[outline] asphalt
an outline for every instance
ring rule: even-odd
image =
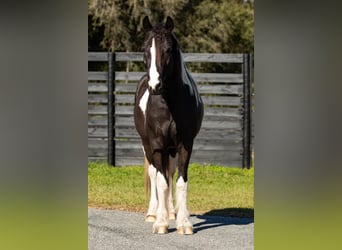
[[[254,249],[254,220],[250,218],[240,218],[213,216],[192,215],[189,220],[193,223],[194,231],[194,235],[179,235],[176,231],[175,221],[170,221],[169,229],[169,233],[164,235],[152,234],[152,223],[144,222],[144,214],[131,212],[111,210],[101,210],[92,208],[88,208],[88,250],[135,249],[226,249],[230,250],[239,249],[245,250]]]

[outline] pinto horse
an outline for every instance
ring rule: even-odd
[[[189,212],[187,206],[187,196],[188,180],[187,171],[195,137],[200,129],[203,116],[203,103],[193,79],[188,72],[184,63],[179,45],[173,32],[174,24],[172,18],[168,17],[165,23],[152,26],[147,16],[143,20],[143,28],[146,33],[144,44],[144,63],[148,72],[143,76],[138,84],[135,97],[134,118],[136,128],[142,140],[145,162],[145,182],[150,193],[150,201],[145,221],[154,222],[152,232],[163,234],[168,232],[168,219],[176,219],[177,230],[178,234],[193,234],[193,229],[189,217]],[[178,177],[176,183],[176,209],[174,208],[172,194],[172,181],[176,166],[176,160],[178,160]]]

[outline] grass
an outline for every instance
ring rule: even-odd
[[[248,217],[253,217],[254,213],[254,168],[249,170],[245,169],[205,165],[191,164],[188,171],[189,186],[188,195],[188,205],[189,209],[192,214],[206,214],[227,216]],[[115,209],[142,212],[146,212],[148,205],[148,198],[146,198],[144,188],[144,170],[142,166],[120,167],[110,167],[103,163],[88,163],[88,206],[106,209]]]

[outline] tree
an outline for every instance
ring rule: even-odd
[[[195,9],[194,14],[187,23],[187,28],[188,32],[184,34],[183,45],[188,50],[193,52],[232,53],[253,52],[254,46],[254,6],[251,4],[244,4],[237,1],[221,1],[203,0]]]
[[[92,21],[91,25],[96,29],[90,30],[89,35],[93,42],[99,39],[95,37],[102,34],[100,46],[109,51],[141,51],[141,46],[144,38],[144,34],[142,30],[142,20],[147,14],[152,22],[157,22],[164,21],[167,15],[173,16],[176,24],[175,32],[184,51],[189,52],[209,52],[218,53],[222,52],[229,53],[253,52],[254,48],[254,34],[253,30],[254,20],[254,5],[251,3],[243,3],[242,1],[230,0],[172,0],[130,0],[126,1],[116,0],[88,0],[89,14]],[[101,32],[95,31],[102,28]]]
[[[131,0],[127,1],[113,0],[88,0],[89,9],[88,15],[92,17],[94,27],[104,27],[104,31],[103,38],[100,45],[110,51],[140,51],[142,42],[144,38],[144,34],[142,30],[142,20],[147,14],[153,22],[158,22],[164,20],[167,15],[174,16],[178,15],[177,13],[182,10],[184,6],[190,2],[189,0],[177,0],[171,1],[161,0]]]

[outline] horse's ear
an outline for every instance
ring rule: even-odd
[[[152,26],[149,20],[148,16],[145,16],[143,20],[143,25],[144,31],[148,32],[149,31],[152,29]]]
[[[172,31],[174,27],[174,23],[172,18],[169,16],[167,16],[167,19],[165,24],[165,28],[170,32]]]

